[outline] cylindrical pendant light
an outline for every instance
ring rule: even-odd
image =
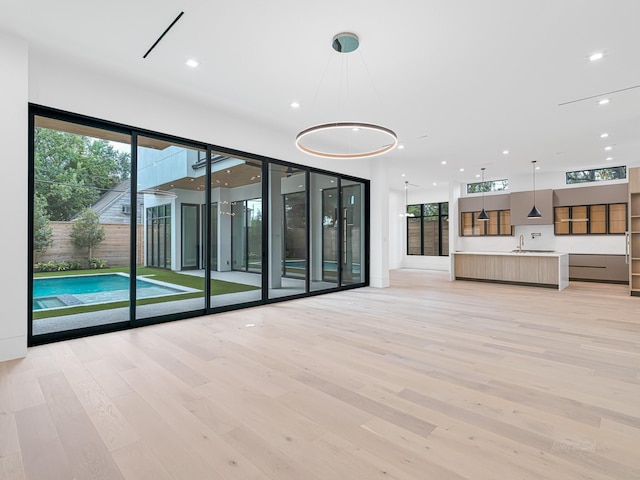
[[[541,218],[542,216],[541,212],[538,210],[535,204],[535,195],[536,191],[535,182],[535,167],[536,161],[534,160],[532,161],[533,169],[533,206],[527,216],[529,218]]]
[[[484,194],[486,187],[486,185],[484,181],[484,173],[485,167],[481,167],[482,175],[482,206],[482,210],[479,215],[478,214],[477,220],[482,221],[488,221],[489,217],[484,207]]]

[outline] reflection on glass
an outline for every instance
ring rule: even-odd
[[[211,204],[210,217],[211,241],[209,250],[210,256],[210,260],[211,270],[215,271],[218,270],[218,221],[219,223],[218,214],[218,205],[216,201]],[[203,245],[205,244],[204,235],[203,237]],[[204,216],[204,210],[203,213]]]
[[[146,266],[153,267],[171,269],[171,205],[160,205],[162,206],[148,207],[146,210]]]
[[[305,293],[306,289],[307,262],[306,257],[307,244],[306,219],[306,175],[304,170],[296,168],[271,164],[269,170],[269,250],[269,298],[274,298]]]
[[[33,236],[34,258],[32,310],[34,336],[120,322],[129,321],[129,292],[130,224],[132,214],[140,221],[139,212],[131,203],[130,169],[131,151],[129,135],[43,117],[35,116],[34,161],[35,186],[33,202]]]
[[[182,264],[182,270],[199,269],[200,257],[199,212],[200,208],[199,205],[186,204],[182,203],[181,228],[182,252],[181,254]]]
[[[339,228],[338,213],[338,181],[336,177],[315,173],[311,173],[309,194],[310,200],[310,220],[309,224],[311,241],[310,256],[310,291],[317,291],[337,287],[338,277],[338,232]]]
[[[348,285],[364,282],[364,258],[365,252],[364,245],[365,241],[364,230],[364,184],[357,182],[342,180],[342,223],[343,227],[341,251],[342,275],[342,285]]]
[[[211,199],[212,203],[210,227],[211,231],[210,257],[211,261],[211,308],[213,308],[262,300],[262,178],[262,163],[258,160],[235,158],[212,152],[211,161]]]
[[[138,202],[141,206],[144,228],[138,228],[136,238],[138,256],[136,264],[136,320],[204,309],[204,253],[201,247],[202,217],[199,210],[205,202],[205,152],[196,148],[172,143],[157,138],[138,136],[137,162]]]

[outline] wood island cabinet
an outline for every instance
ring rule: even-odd
[[[523,284],[527,285],[554,288],[561,290],[568,285],[568,254],[562,253],[549,253],[545,254],[529,252],[525,253],[499,252],[454,252],[454,270],[456,279],[485,281],[503,283]]]

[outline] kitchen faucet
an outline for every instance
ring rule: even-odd
[[[518,247],[518,252],[522,252],[522,249],[524,245],[524,238],[523,234],[520,234],[519,239]]]

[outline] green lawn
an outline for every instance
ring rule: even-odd
[[[153,298],[141,299],[137,301],[137,305],[144,305],[196,298],[200,298],[204,296],[202,277],[177,273],[168,270],[144,267],[137,267],[137,276],[144,276],[155,280],[201,290],[197,292],[179,294]],[[121,301],[102,304],[83,305],[52,310],[33,311],[33,320],[80,313],[94,312],[108,309],[128,307],[129,301]],[[260,289],[258,287],[212,279],[210,283],[212,296]],[[34,278],[56,276],[79,275],[93,275],[99,273],[114,273],[121,272],[128,273],[129,269],[124,267],[93,270],[79,270],[59,272],[52,272],[34,273]]]

